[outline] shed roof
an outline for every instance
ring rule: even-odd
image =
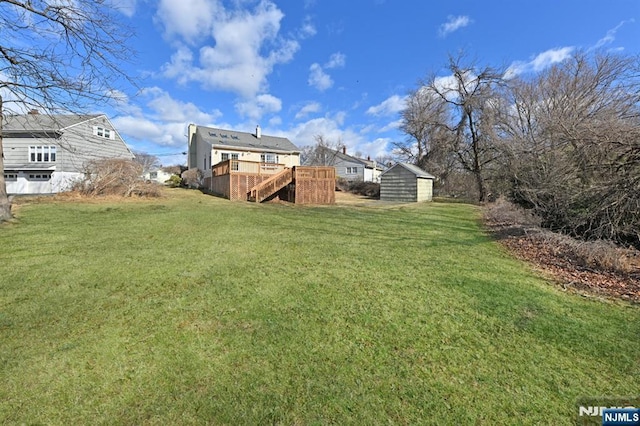
[[[416,177],[430,179],[435,179],[435,177],[429,173],[414,165],[400,162],[396,164],[383,173],[382,172],[382,176],[388,173],[392,170],[397,167],[401,167],[407,170],[416,175]]]
[[[300,151],[288,138],[272,136],[262,134],[260,138],[252,133],[229,130],[202,126],[198,126],[196,132],[204,142],[210,143],[213,147],[246,150],[254,150],[293,153],[299,153]]]

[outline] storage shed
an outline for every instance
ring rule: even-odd
[[[403,163],[397,163],[386,171],[381,175],[380,196],[380,200],[385,201],[408,202],[414,202],[431,201],[433,194],[433,182],[435,177],[414,165]]]

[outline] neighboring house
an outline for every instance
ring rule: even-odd
[[[188,169],[197,168],[201,170],[205,179],[212,177],[212,166],[226,160],[239,160],[245,162],[252,162],[277,165],[279,164],[289,168],[300,165],[300,150],[287,138],[263,135],[259,125],[254,133],[241,132],[190,124],[188,130]]]
[[[397,163],[383,173],[381,177],[380,194],[380,200],[385,201],[408,202],[412,202],[431,201],[433,197],[433,183],[435,177],[414,165],[403,163]]]
[[[346,147],[343,147],[341,151],[323,147],[317,147],[312,159],[311,158],[308,165],[333,165],[336,169],[336,177],[344,179],[348,181],[359,181],[379,183],[381,174],[384,170],[376,161],[369,158],[364,159],[346,154]]]
[[[84,176],[84,167],[88,161],[99,159],[113,158],[134,159],[133,154],[105,115],[47,115],[32,113],[24,115],[5,115],[2,129],[4,162],[4,172],[7,194],[44,194],[55,193],[69,189],[73,183]]]
[[[148,172],[143,175],[144,179],[148,181],[152,181],[161,184],[165,184],[167,180],[169,180],[173,174],[173,173],[168,172],[162,168],[155,168]]]

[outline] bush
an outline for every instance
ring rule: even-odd
[[[203,187],[203,178],[204,178],[203,174],[200,170],[196,168],[191,169],[186,171],[182,173],[182,181],[184,185],[190,188],[194,188],[199,189]]]
[[[102,196],[111,195],[127,197],[136,196],[149,196],[156,197],[160,195],[160,189],[158,185],[154,183],[146,182],[142,179],[142,166],[134,161],[125,159],[104,159],[102,160],[94,160],[87,163],[84,168],[84,178],[76,183],[72,189],[86,196]]]
[[[356,181],[350,183],[348,187],[348,191],[355,194],[364,196],[372,198],[380,198],[380,184],[373,182]]]
[[[179,176],[175,174],[173,174],[165,183],[170,186],[170,187],[175,188],[182,186],[183,182],[183,179]]]

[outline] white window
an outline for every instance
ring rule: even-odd
[[[29,162],[56,162],[56,146],[29,146]]]
[[[233,160],[238,160],[239,158],[239,154],[237,153],[222,153],[221,156],[221,161],[226,161],[230,159]],[[231,170],[236,171],[240,170],[239,169],[239,165],[237,161],[235,162],[231,161]]]
[[[17,181],[17,178],[19,176],[15,173],[4,173],[4,177],[6,181]]]
[[[114,139],[114,131],[110,129],[99,126],[94,126],[94,135],[108,139]]]
[[[346,173],[349,174],[357,174],[357,167],[347,167],[346,169]]]
[[[261,155],[261,162],[265,163],[269,163],[273,164],[278,163],[278,155],[273,153],[264,153],[262,154]]]

